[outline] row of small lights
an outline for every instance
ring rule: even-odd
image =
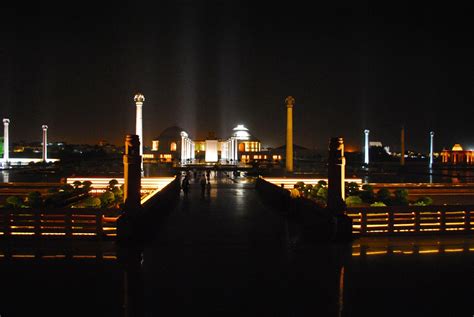
[[[474,252],[474,247],[466,247],[464,248],[441,248],[433,249],[409,250],[395,249],[390,251],[388,250],[382,250],[366,251],[362,253],[360,250],[353,250],[352,255],[355,257],[363,255],[369,256],[376,255],[387,255],[391,254],[400,255],[409,255],[418,254],[422,255],[427,254],[453,253],[470,252]]]
[[[263,179],[275,185],[279,186],[284,185],[282,186],[286,189],[292,189],[295,184],[299,182],[304,182],[306,186],[307,185],[316,185],[321,181],[325,181],[327,184],[328,180],[327,178],[314,178],[310,179],[304,178],[269,178],[265,177]],[[358,178],[354,178],[350,179],[346,179],[346,182],[353,182],[358,184],[359,185],[363,184],[362,183],[362,179]]]
[[[144,203],[172,181],[175,179],[172,177],[152,177],[148,178],[142,178],[142,193],[149,194],[142,198],[141,203]],[[124,178],[67,178],[67,184],[72,185],[77,181],[83,182],[86,181],[90,181],[95,192],[104,192],[109,185],[109,182],[113,179],[117,180],[119,186],[124,183]],[[46,236],[65,236],[66,232],[43,232],[39,235]],[[16,235],[20,236],[35,235],[35,232],[11,232],[10,235]],[[72,232],[71,236],[96,236],[96,233],[82,233]],[[32,226],[21,226],[16,229],[30,229],[35,228]],[[101,229],[104,231],[115,231],[115,228],[108,227]],[[116,233],[104,233],[108,236],[116,236]],[[57,227],[60,229],[66,229],[63,227]],[[4,232],[0,232],[0,235],[4,235]],[[45,229],[52,227],[41,227]],[[15,230],[15,227],[11,228]]]
[[[38,258],[45,259],[66,259],[67,257],[65,254],[61,254],[47,255],[38,256],[33,254],[13,254],[8,257],[14,259],[40,259]],[[113,260],[117,260],[117,256],[115,255],[105,255],[101,256],[93,255],[73,255],[68,257],[72,259],[94,259]],[[5,254],[0,254],[0,259],[2,259],[6,258]]]

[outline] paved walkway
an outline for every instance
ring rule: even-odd
[[[158,234],[153,246],[145,250],[144,259],[145,282],[147,311],[152,311],[154,316],[185,315],[190,312],[205,316],[209,313],[226,313],[222,316],[235,315],[255,315],[260,313],[264,316],[279,314],[285,311],[284,291],[287,287],[285,242],[284,237],[285,227],[281,218],[261,202],[252,183],[235,183],[227,178],[222,181],[212,181],[210,193],[202,199],[199,184],[192,184],[188,198],[181,196],[181,201],[162,231]]]

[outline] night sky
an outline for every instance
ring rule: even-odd
[[[0,116],[11,118],[11,141],[41,141],[41,124],[48,124],[50,141],[96,144],[101,138],[120,145],[125,134],[134,132],[135,120],[134,94],[139,91],[145,95],[144,128],[146,146],[166,127],[177,124],[188,131],[193,138],[203,138],[212,130],[221,138],[229,136],[233,127],[240,123],[245,124],[264,146],[280,146],[285,140],[285,96],[292,95],[296,100],[294,111],[295,144],[325,150],[330,136],[343,136],[351,147],[361,147],[363,140],[363,129],[371,129],[371,139],[381,141],[395,150],[399,150],[399,131],[402,125],[406,127],[407,149],[428,152],[429,130],[436,132],[435,151],[458,142],[474,149],[473,108],[474,67],[473,12],[469,7],[455,6],[405,6],[398,2],[389,2],[394,6],[381,8],[359,1],[355,7],[307,6],[308,2],[289,1],[279,6],[268,1],[192,1],[155,1],[152,7],[136,4],[107,6],[80,2],[80,7],[68,2],[64,7],[40,4],[1,8],[0,79]]]

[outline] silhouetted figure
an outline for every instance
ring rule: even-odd
[[[206,178],[203,173],[200,179],[201,191],[201,197],[204,197],[205,195],[206,185],[207,181],[206,183]]]
[[[181,187],[183,191],[185,197],[187,197],[189,190],[189,178],[187,174],[182,181]]]
[[[210,170],[207,170],[206,173],[207,182],[210,182]]]

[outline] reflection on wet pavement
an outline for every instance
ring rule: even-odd
[[[192,188],[188,198],[180,197],[181,201],[166,223],[157,227],[156,238],[142,253],[142,249],[119,249],[112,243],[98,244],[51,241],[34,243],[13,241],[0,243],[0,316],[52,315],[57,316],[189,316],[190,314],[231,316],[324,316],[470,316],[474,310],[471,288],[474,282],[474,237],[461,235],[436,237],[374,237],[358,239],[349,244],[315,245],[293,244],[285,220],[262,203],[251,184],[221,183],[215,182],[208,197],[201,199],[198,185]]]

